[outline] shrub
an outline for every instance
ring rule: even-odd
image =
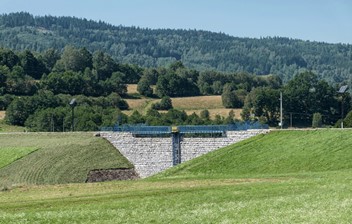
[[[344,124],[344,127],[350,127],[348,128],[352,127],[352,111],[350,111],[343,120]],[[340,127],[341,127],[341,121],[342,123],[341,119],[336,123],[337,125],[335,126]]]
[[[315,113],[313,114],[312,127],[314,128],[318,128],[322,127],[322,115],[319,113]]]
[[[159,103],[156,103],[152,105],[152,109],[159,110],[168,110],[173,108],[172,103],[172,101],[170,97],[166,96],[164,97],[163,97]]]
[[[153,94],[153,90],[150,85],[148,80],[145,78],[141,78],[139,82],[138,83],[137,90],[141,95],[148,96],[152,96]]]

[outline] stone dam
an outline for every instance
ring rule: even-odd
[[[137,137],[131,133],[127,132],[100,132],[100,136],[107,139],[116,148],[134,165],[136,171],[142,179],[143,178],[148,177],[167,169],[173,166],[173,146],[172,137],[154,137],[147,136],[141,137]],[[220,148],[224,147],[260,134],[264,134],[270,131],[267,129],[251,129],[253,130],[239,131],[227,131],[225,136],[219,137],[187,137],[181,136],[180,143],[180,162],[184,162]]]

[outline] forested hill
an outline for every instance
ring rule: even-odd
[[[351,82],[349,75],[352,73],[352,45],[340,44],[332,44],[306,41],[277,37],[272,37],[257,39],[233,37],[225,34],[193,30],[183,30],[161,29],[154,30],[135,27],[114,26],[106,23],[70,17],[34,16],[28,13],[18,13],[4,14],[0,16],[0,47],[10,48],[14,50],[22,50],[27,49],[41,52],[49,48],[62,49],[67,45],[72,45],[78,47],[85,47],[91,51],[102,50],[121,62],[135,64],[146,67],[153,67],[164,66],[179,59],[188,67],[200,70],[214,70],[232,72],[245,71],[259,75],[268,74],[277,74],[285,81],[289,80],[295,73],[306,69],[315,71],[318,75],[332,83]]]

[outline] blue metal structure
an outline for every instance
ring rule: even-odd
[[[267,129],[270,127],[265,124],[261,124],[258,122],[238,122],[233,124],[225,125],[186,125],[170,127],[171,126],[148,126],[143,124],[135,125],[116,125],[113,127],[105,127],[101,128],[101,131],[127,132],[134,134],[141,135],[151,135],[166,134],[170,134],[173,132],[173,128],[178,131],[175,132],[184,133],[224,133],[228,131],[237,131],[253,129]]]
[[[167,134],[171,133],[171,127],[167,126],[122,126],[121,128],[121,132],[130,132],[134,134],[141,135],[154,135],[163,134]]]
[[[267,129],[270,127],[268,125],[264,125],[257,122],[239,122],[234,124],[226,125],[195,125],[173,126],[174,127],[166,126],[147,126],[143,124],[135,125],[116,125],[113,127],[107,127],[101,128],[101,131],[127,132],[129,132],[137,136],[163,136],[167,135],[172,137],[172,147],[173,165],[177,165],[181,163],[181,139],[183,134],[210,134],[214,133],[221,134],[226,134],[227,131],[244,131],[250,129]]]
[[[173,160],[173,164],[174,166],[180,164],[181,162],[181,134],[179,133],[172,133],[172,144]]]
[[[120,125],[116,125],[113,127],[105,127],[101,128],[101,131],[105,131],[122,132],[128,132],[139,135],[151,135],[166,134],[170,134],[171,132],[171,127],[167,126],[156,126],[136,125],[126,125],[118,126]]]
[[[224,133],[227,131],[228,131],[229,126],[227,125],[196,125],[198,126],[191,125],[188,125],[184,126],[178,126],[179,132],[182,133]]]

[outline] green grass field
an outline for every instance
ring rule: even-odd
[[[216,178],[231,178],[281,175],[320,171],[332,171],[352,168],[352,130],[342,130],[338,129],[330,130],[324,130],[290,131],[274,131],[267,135],[260,135],[245,141],[239,143],[216,151],[182,164],[159,175],[160,177],[169,178],[181,177],[184,178],[207,178],[211,177]]]
[[[17,126],[10,125],[6,124],[4,120],[2,119],[0,119],[0,133],[3,132],[23,132],[25,131],[25,127]]]
[[[85,184],[66,184],[56,185],[22,186],[0,192],[0,223],[169,223],[350,223],[352,219],[352,162],[352,130],[313,130],[311,131],[275,131],[219,150],[180,165],[156,176],[144,180]]]
[[[38,149],[34,147],[18,147],[12,148],[14,147],[9,148],[5,148],[1,146],[0,147],[0,169],[23,157],[31,153]]]
[[[133,166],[108,142],[105,139],[94,137],[92,133],[32,133],[12,134],[0,134],[0,153],[4,149],[12,149],[16,150],[18,148],[39,149],[16,161],[0,169],[0,187],[10,187],[14,185],[43,184],[49,184],[85,182],[89,171],[95,169],[124,168],[129,168]]]

